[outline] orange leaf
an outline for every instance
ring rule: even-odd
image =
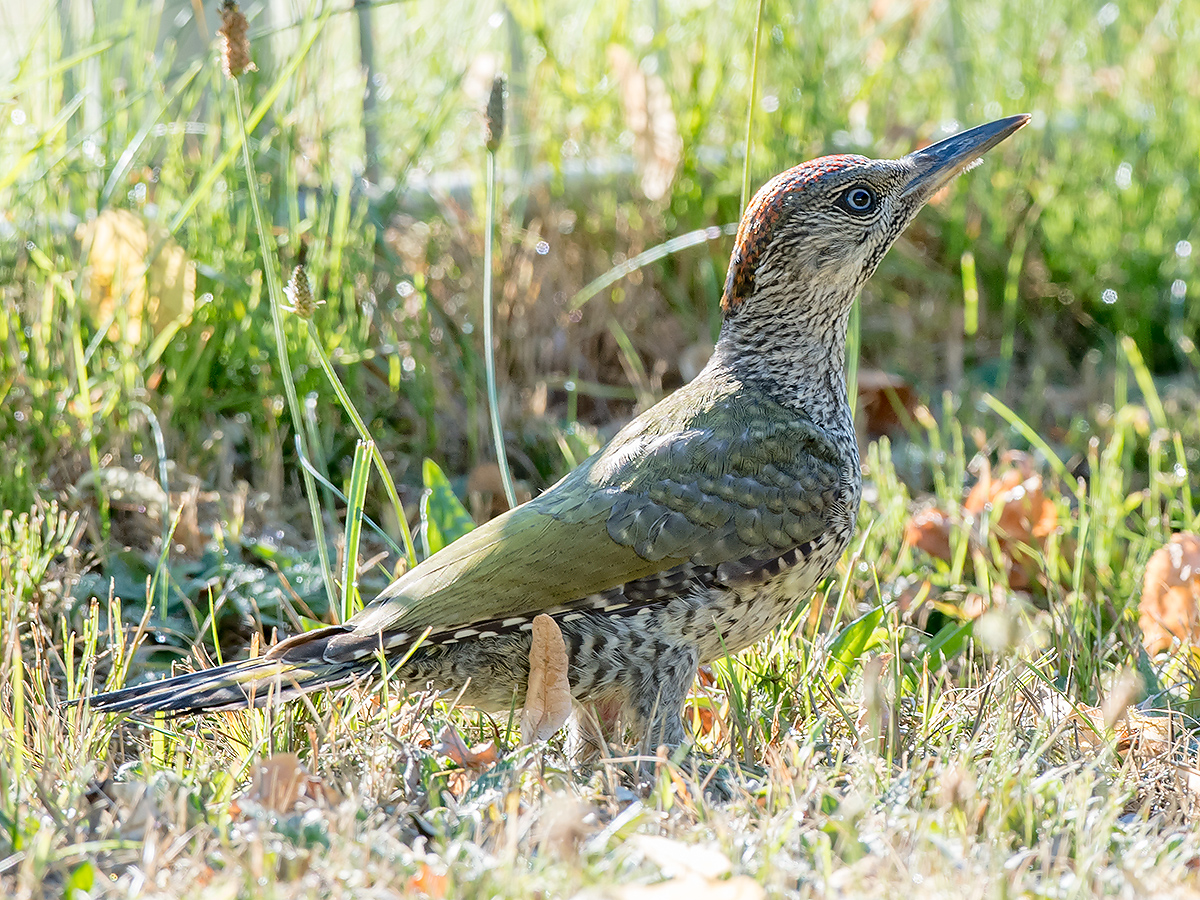
[[[1200,644],[1200,535],[1189,533],[1175,533],[1166,546],[1159,548],[1151,557],[1146,568],[1140,605],[1140,625],[1143,635],[1143,643],[1148,653],[1155,653],[1170,648],[1174,638]]]
[[[860,369],[857,377],[858,405],[862,414],[855,424],[860,424],[867,435],[874,437],[893,433],[903,427],[902,411],[911,417],[918,403],[914,389],[901,377],[878,369]]]
[[[446,757],[458,765],[468,769],[479,770],[488,768],[500,758],[493,741],[489,741],[470,749],[452,725],[448,725],[443,728],[438,737],[439,743],[433,749],[435,753]]]
[[[448,885],[448,874],[436,872],[423,862],[420,870],[408,879],[408,891],[416,891],[435,898],[442,898],[446,896]]]
[[[571,714],[571,694],[568,676],[568,659],[560,628],[550,615],[542,614],[534,618],[529,659],[530,667],[527,691],[521,724],[522,738],[526,743],[547,739],[560,729]]]
[[[952,524],[950,517],[935,507],[916,513],[905,526],[905,542],[920,549],[934,557],[949,562],[951,558],[950,536]]]
[[[950,561],[950,531],[959,517],[970,530],[971,546],[975,552],[983,549],[983,523],[990,519],[993,524],[991,530],[999,546],[1003,564],[1008,573],[1009,586],[1018,590],[1028,588],[1042,573],[1035,551],[1044,550],[1046,540],[1058,526],[1057,509],[1054,503],[1045,497],[1043,483],[1027,453],[1011,452],[1004,456],[1006,467],[996,476],[985,459],[978,479],[963,503],[960,517],[935,508],[919,512],[906,524],[905,541],[941,560]]]
[[[707,735],[711,733],[716,721],[713,710],[708,704],[693,701],[688,703],[685,715],[687,719],[693,723],[693,727],[697,734]]]
[[[470,770],[464,769],[452,769],[445,773],[446,787],[450,794],[457,799],[461,798],[476,779]]]
[[[333,804],[341,801],[340,794],[317,777],[310,774],[300,762],[298,755],[294,753],[278,753],[264,760],[254,768],[252,785],[242,794],[240,799],[248,800],[270,810],[283,814],[291,813],[301,797]],[[231,814],[237,817],[244,811],[236,800],[231,806]]]

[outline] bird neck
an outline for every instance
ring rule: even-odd
[[[846,339],[851,301],[822,295],[814,288],[816,296],[801,298],[793,290],[776,297],[765,296],[763,291],[746,300],[741,308],[727,315],[709,365],[715,375],[727,375],[761,390],[784,407],[801,412],[841,441],[856,446],[845,378]]]

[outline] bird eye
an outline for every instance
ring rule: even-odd
[[[843,205],[848,211],[858,214],[869,212],[874,209],[877,201],[875,193],[868,187],[861,185],[857,185],[850,188],[842,197]]]

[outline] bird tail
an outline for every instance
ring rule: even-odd
[[[263,705],[280,701],[321,688],[338,686],[350,682],[370,668],[373,660],[368,658],[326,660],[322,652],[331,638],[346,631],[342,626],[331,626],[294,636],[277,644],[261,657],[230,663],[148,684],[144,684],[92,696],[87,701],[92,709],[105,712],[160,713],[176,716],[244,708],[248,705]]]

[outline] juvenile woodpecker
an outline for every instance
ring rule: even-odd
[[[736,237],[722,299],[723,325],[711,359],[697,378],[627,424],[608,444],[544,493],[477,528],[401,576],[349,621],[287,638],[257,658],[89,698],[93,710],[182,713],[229,709],[352,681],[377,669],[382,655],[408,688],[460,691],[465,704],[497,712],[521,706],[526,688],[532,619],[543,612],[557,620],[567,648],[572,696],[611,739],[616,722],[624,722],[644,748],[683,743],[682,706],[699,664],[758,642],[819,586],[851,541],[861,494],[861,473],[844,372],[847,321],[856,295],[895,240],[937,190],[1027,123],[1030,116],[1016,115],[970,129],[892,161],[842,154],[815,159],[781,173],[762,186],[746,209]],[[576,734],[576,752],[598,736],[593,728]]]

